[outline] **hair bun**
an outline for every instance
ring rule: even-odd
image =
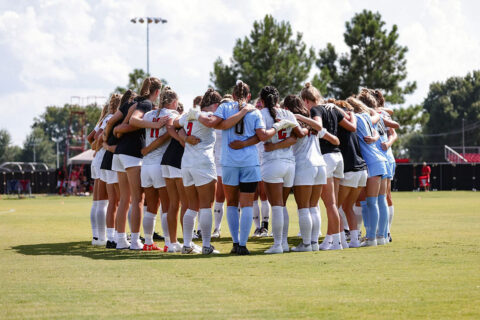
[[[236,85],[240,85],[243,84],[243,81],[239,79],[236,81]]]
[[[306,82],[308,83],[305,83],[305,88],[310,88],[311,87],[311,83],[310,82]]]

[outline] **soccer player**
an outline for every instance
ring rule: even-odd
[[[322,191],[321,197],[326,208],[328,221],[327,235],[320,246],[320,250],[338,250],[343,249],[341,242],[340,220],[337,205],[339,182],[343,175],[343,159],[339,147],[324,139],[320,139],[320,145],[323,156],[326,163],[327,173],[327,182]],[[328,107],[323,102],[323,98],[317,89],[308,82],[301,92],[301,97],[305,104],[310,108],[311,117],[316,121],[331,134],[336,136],[339,125],[350,131],[355,131],[355,126],[347,119],[343,113],[336,108]]]
[[[295,156],[295,165],[294,194],[298,209],[300,232],[302,239],[302,243],[292,248],[292,251],[300,252],[311,251],[318,251],[319,247],[318,240],[320,233],[321,220],[318,205],[323,185],[327,182],[326,164],[324,160],[320,149],[319,138],[326,139],[336,146],[339,143],[338,138],[328,133],[316,122],[310,118],[310,111],[299,97],[294,95],[290,95],[284,98],[284,106],[294,114],[307,136],[298,139],[293,146],[293,152]],[[317,127],[315,129],[308,124],[309,123]]]
[[[199,229],[202,230],[202,254],[216,254],[220,253],[210,244],[212,228],[212,207],[215,196],[215,188],[217,176],[214,159],[215,129],[204,126],[203,124],[195,120],[201,115],[207,117],[213,114],[216,110],[222,98],[219,93],[209,88],[205,93],[200,103],[201,112],[195,109],[191,109],[189,113],[183,115],[174,121],[174,126],[184,128],[187,137],[195,137],[199,142],[194,145],[186,142],[184,154],[182,161],[182,172],[183,182],[188,200],[189,208],[184,216],[183,223],[184,244],[182,250],[183,254],[196,253],[195,248],[191,245],[195,220],[198,213],[199,219]]]
[[[100,178],[100,168],[98,164],[98,160],[102,153],[97,151],[101,149],[101,144],[99,147],[99,141],[95,137],[99,131],[106,116],[107,116],[109,104],[106,104],[103,109],[96,126],[93,131],[89,134],[87,138],[93,149],[96,151],[94,159],[91,164],[91,176],[94,181],[93,196],[93,200],[90,215],[92,234],[92,245],[97,246],[103,246],[106,244],[105,233],[105,221],[100,218],[105,216],[105,212],[108,205],[108,198],[105,183]]]
[[[377,147],[376,142],[380,137],[374,126],[380,119],[379,115],[372,109],[369,109],[361,100],[354,98],[349,98],[348,101],[354,108],[357,119],[357,132],[361,153],[367,165],[368,175],[365,191],[366,200],[361,200],[363,219],[367,233],[365,242],[362,246],[377,246],[376,233],[379,220],[379,213],[378,198],[382,181],[387,175],[387,161],[384,155]],[[362,99],[374,99],[372,97],[365,97]],[[369,102],[375,104],[375,100]]]
[[[118,142],[112,162],[112,168],[117,171],[119,183],[120,195],[120,200],[119,207],[117,211],[117,249],[143,250],[143,244],[139,237],[143,206],[144,197],[141,185],[140,173],[143,156],[141,150],[145,145],[145,128],[160,128],[164,125],[160,122],[154,122],[142,121],[144,114],[152,109],[153,103],[158,97],[162,84],[157,78],[149,77],[144,80],[139,97],[134,98],[133,104],[126,104],[119,109],[122,114],[118,117],[123,120],[129,114],[130,108],[132,112],[127,124],[115,127],[114,134],[123,134]],[[131,200],[132,211],[131,218],[131,244],[129,244],[126,237],[125,228],[129,200]]]

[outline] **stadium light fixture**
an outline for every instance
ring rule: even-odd
[[[159,17],[136,17],[129,20],[134,24],[138,22],[141,24],[146,23],[147,37],[147,74],[149,74],[149,24],[153,23],[157,24],[159,23],[163,24],[167,23],[167,20]]]

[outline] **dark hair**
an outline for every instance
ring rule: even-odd
[[[277,104],[279,100],[279,93],[277,89],[275,87],[271,86],[267,86],[262,89],[260,93],[260,97],[263,101],[265,105],[266,108],[268,108],[270,114],[274,121],[275,121],[276,117],[276,113],[274,108]]]
[[[200,107],[203,108],[207,107],[213,104],[220,103],[220,102],[222,99],[221,95],[218,92],[211,88],[209,88],[205,93],[202,98],[200,103]]]
[[[180,114],[183,114],[184,110],[183,104],[180,102],[179,101],[177,107],[176,111]]]
[[[308,100],[313,102],[317,104],[323,99],[318,89],[313,86],[312,86],[310,82],[307,82],[301,91],[301,98],[304,100]]]
[[[374,109],[378,106],[376,98],[369,92],[369,89],[362,89],[360,93],[358,94],[356,98],[360,100],[362,102],[368,107]]]
[[[173,101],[178,100],[178,96],[175,91],[173,91],[169,86],[165,86],[160,95],[160,108],[164,108],[167,105],[172,103]]]
[[[140,92],[140,96],[145,99],[147,98],[157,90],[159,90],[162,88],[162,84],[160,80],[154,77],[148,77],[144,79]]]
[[[199,106],[201,102],[203,97],[201,96],[196,96],[193,101],[193,108],[195,108],[198,104]]]
[[[243,103],[247,98],[250,93],[250,89],[248,85],[242,81],[241,80],[237,80],[237,82],[233,90],[233,94],[234,100],[238,102],[238,107],[241,108],[243,104],[242,101]]]
[[[290,95],[286,96],[283,102],[284,103],[284,107],[290,111],[294,114],[298,114],[302,115],[306,117],[310,117],[310,113],[309,111],[305,106],[301,98],[295,95]],[[301,121],[299,121],[299,123],[303,128],[307,128],[309,131],[316,132],[315,130],[305,123]]]
[[[135,92],[134,92],[130,89],[123,94],[121,99],[120,102],[120,106],[121,106],[130,101],[130,99],[135,97],[136,96]]]

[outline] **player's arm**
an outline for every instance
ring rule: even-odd
[[[215,128],[219,129],[217,127],[223,120],[223,119],[219,117],[214,115],[210,115],[200,114],[197,120],[202,124],[207,127],[211,128]]]
[[[294,135],[292,135],[287,138],[279,142],[275,143],[268,142],[264,143],[264,148],[266,152],[271,152],[275,150],[280,149],[287,148],[295,144],[297,140],[297,137]]]
[[[376,142],[380,137],[377,131],[375,130],[372,131],[373,136],[367,136],[363,137],[364,141],[368,144],[371,144]]]
[[[97,131],[93,130],[88,134],[87,139],[90,145],[93,145],[95,138],[96,132]]]
[[[103,132],[104,138],[105,141],[112,129],[113,125],[117,123],[123,116],[123,114],[121,111],[117,110],[113,116],[107,121],[107,124]]]
[[[371,120],[372,124],[376,124],[380,120],[380,116],[375,110],[371,109],[369,109]]]
[[[395,129],[399,129],[400,127],[399,123],[397,123],[397,122],[390,119],[384,118],[383,119],[385,126],[391,128]]]
[[[235,150],[242,149],[249,146],[254,145],[260,142],[260,140],[257,135],[255,135],[243,141],[239,140],[232,141],[229,145],[230,148]]]
[[[322,120],[319,116],[315,116],[312,118],[306,117],[302,115],[298,114],[295,114],[296,119],[308,125],[317,131],[321,131],[323,129],[323,125]]]
[[[159,129],[163,127],[166,123],[169,117],[165,116],[160,118],[156,122],[148,121],[143,119],[144,113],[142,110],[135,110],[131,116],[129,121],[128,123],[133,126],[137,128],[146,128]]]
[[[171,137],[170,136],[167,131],[164,134],[159,137],[147,146],[143,148],[142,148],[141,152],[143,156],[145,156],[151,152],[164,144],[168,141],[169,141]]]
[[[348,114],[348,120],[345,116],[339,123],[339,125],[346,130],[351,132],[355,132],[357,127],[356,118],[352,112],[350,111],[346,114]],[[341,110],[342,114],[346,112],[342,111],[344,110],[338,109]]]
[[[184,146],[184,142],[177,131],[175,126],[174,125],[174,118],[169,118],[166,125],[167,131],[170,136],[171,137],[178,141]]]
[[[340,145],[340,142],[337,136],[331,134],[327,131],[325,131],[325,134],[321,138],[329,142],[333,145],[337,145],[336,146]]]
[[[388,128],[388,141],[386,142],[382,142],[381,146],[384,151],[387,151],[393,144],[397,139],[398,137],[396,132],[395,129],[391,128]]]
[[[104,149],[112,153],[114,153],[116,149],[116,145],[109,145],[105,142],[104,141],[102,145]]]
[[[291,136],[293,135],[297,138],[302,138],[306,136],[306,134],[308,134],[308,130],[305,129],[305,130],[298,125],[292,129],[292,133]],[[306,130],[307,132],[305,132]]]

